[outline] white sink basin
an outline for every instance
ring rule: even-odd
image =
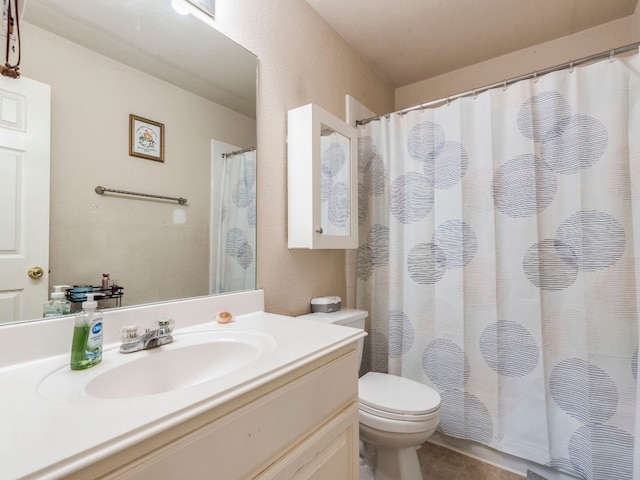
[[[71,402],[84,400],[88,398],[103,399],[119,399],[159,394],[188,388],[221,377],[253,363],[275,348],[275,341],[271,336],[258,332],[224,329],[175,334],[173,343],[153,349],[123,355],[116,348],[104,351],[102,363],[85,371],[71,371],[68,365],[58,368],[43,379],[39,386],[39,393],[47,399]]]

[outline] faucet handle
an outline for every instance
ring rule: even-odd
[[[174,328],[174,320],[170,318],[160,318],[162,319],[156,321],[156,325],[159,329],[163,329],[163,332],[167,334],[171,334]]]
[[[121,342],[125,344],[132,343],[136,342],[140,336],[144,333],[142,327],[139,325],[126,325],[120,328],[120,334]]]

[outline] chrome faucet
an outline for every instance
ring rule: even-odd
[[[120,353],[130,353],[153,348],[173,342],[172,332],[174,325],[173,319],[163,319],[156,322],[156,328],[152,329],[146,329],[142,332],[142,327],[138,325],[129,325],[122,327],[120,331],[122,343],[120,349]]]

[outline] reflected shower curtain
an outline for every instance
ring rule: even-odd
[[[216,292],[220,293],[255,289],[256,217],[256,150],[228,156],[223,159],[221,181],[219,218],[220,226],[218,230],[216,272]]]
[[[640,479],[637,438],[638,293],[640,205],[640,60],[635,56],[554,73],[452,102],[441,107],[391,116],[359,127],[359,234],[357,306],[370,312],[370,331],[365,348],[365,367],[414,379],[435,388],[442,396],[442,417],[439,429],[446,434],[486,444],[496,449],[588,479],[603,480]]]
[[[349,189],[350,181],[350,172],[348,158],[350,150],[350,140],[337,132],[329,130],[329,133],[323,132],[320,139],[321,165],[321,225],[325,235],[350,235],[349,201],[350,195]]]

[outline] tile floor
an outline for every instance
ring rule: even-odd
[[[428,442],[427,442],[418,450],[418,454],[422,470],[424,480],[521,480],[527,478],[500,468]]]

